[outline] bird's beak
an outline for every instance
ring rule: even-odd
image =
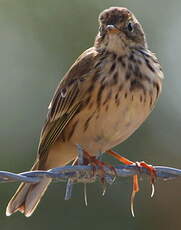
[[[106,31],[111,34],[120,33],[120,31],[116,26],[112,25],[107,25],[106,27]]]

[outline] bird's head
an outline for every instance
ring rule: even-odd
[[[134,46],[140,46],[145,47],[147,46],[146,41],[145,35],[141,25],[133,14],[132,12],[125,8],[119,7],[112,7],[108,9],[107,9],[100,13],[99,18],[99,25],[100,25],[98,34],[96,38],[95,43],[96,48],[106,48],[111,51],[111,50],[117,52],[123,52],[128,48]]]

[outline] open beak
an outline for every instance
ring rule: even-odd
[[[120,33],[120,31],[116,26],[112,25],[107,25],[106,27],[106,31],[111,34]]]

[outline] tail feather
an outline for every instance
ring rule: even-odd
[[[41,198],[45,192],[49,184],[51,183],[52,179],[50,178],[43,178],[40,183],[32,185],[33,184],[22,183],[15,194],[9,202],[6,211],[6,215],[9,216],[17,211],[19,211],[25,215],[27,217],[31,216],[31,215],[37,206],[40,201]]]
[[[31,215],[34,211],[39,203],[42,197],[47,189],[48,185],[51,183],[52,179],[50,178],[43,178],[41,182],[39,184],[31,186],[26,198],[25,203],[25,213],[24,213],[26,217],[32,216]]]
[[[16,192],[8,204],[6,211],[6,215],[9,216],[13,213],[19,210],[20,211],[23,213],[24,213],[23,208],[23,204],[30,186],[30,184],[21,183],[21,184]]]
[[[9,202],[7,206],[6,213],[7,216],[9,216],[14,213],[18,211],[19,211],[25,215],[27,217],[31,216],[31,215],[37,206],[45,192],[49,184],[51,183],[52,179],[50,178],[42,178],[41,182],[37,183],[38,184],[21,183],[19,187],[14,195]],[[38,167],[39,162],[36,162],[33,166],[31,170],[36,170]]]

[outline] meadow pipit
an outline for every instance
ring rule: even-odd
[[[114,155],[115,153],[110,149],[127,139],[143,122],[151,112],[160,94],[163,76],[161,68],[157,59],[153,53],[148,50],[145,35],[141,25],[132,13],[128,9],[119,7],[112,7],[100,13],[99,20],[99,31],[95,40],[94,46],[90,48],[81,54],[65,75],[58,86],[49,107],[47,118],[41,133],[37,158],[31,170],[47,170],[59,166],[63,166],[72,161],[77,157],[76,145],[80,144],[86,152],[92,156],[96,156],[104,152]],[[30,216],[33,212],[51,181],[51,178],[45,178],[39,183],[34,185],[22,183],[17,191],[10,201],[7,208],[6,214],[9,215],[17,211],[23,212],[25,216]]]

